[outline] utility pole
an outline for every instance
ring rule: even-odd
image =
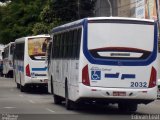
[[[80,1],[79,0],[77,1],[78,11],[78,19],[80,19]]]
[[[112,6],[110,0],[108,0],[108,3],[110,7],[110,16],[112,16]]]

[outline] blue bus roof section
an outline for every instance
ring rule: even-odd
[[[132,18],[118,17],[94,17],[90,18],[86,18],[82,19],[72,22],[59,26],[52,29],[50,34],[57,32],[64,31],[62,30],[71,29],[75,27],[82,26],[84,26],[82,25],[86,22],[84,21],[96,21],[101,20],[99,21],[103,20],[101,21],[106,20],[108,21],[109,20],[113,21],[111,20],[116,21],[124,21],[122,20],[127,21],[132,21],[139,22],[137,21],[141,22],[154,23],[154,20],[148,19],[144,19]]]

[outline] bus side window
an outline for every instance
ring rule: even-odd
[[[60,49],[59,54],[59,58],[63,58],[63,38],[64,34],[63,32],[60,36],[60,48],[59,46]]]
[[[69,39],[70,35],[70,32],[68,32],[66,42],[66,58],[69,58],[69,51],[70,53],[69,48],[69,41],[70,37]]]
[[[52,46],[52,42],[50,42],[48,47],[47,56],[48,66],[50,63],[50,59]]]
[[[24,58],[24,43],[20,43],[16,45],[15,54],[15,59],[19,60],[23,60]]]
[[[73,47],[72,54],[72,58],[76,59],[74,58],[76,58],[76,54],[77,48],[76,49],[77,36],[77,30],[74,30],[73,38],[72,47],[73,45],[72,49]]]
[[[70,51],[69,58],[72,59],[73,59],[73,49],[74,37],[74,33],[73,29],[70,33],[70,40],[69,44],[70,42],[69,48],[70,46]]]
[[[64,36],[65,34],[63,32],[61,39],[61,58],[63,58],[64,46]]]
[[[66,40],[67,32],[65,32],[63,38],[63,58],[65,58],[66,50]]]
[[[55,46],[54,57],[57,58],[58,56],[58,34],[55,39]]]
[[[2,52],[2,59],[4,59],[4,52]]]
[[[77,48],[76,53],[76,59],[79,59],[80,51],[81,39],[81,33],[82,29],[80,29],[82,28],[78,29],[77,39],[76,48]]]
[[[56,35],[54,35],[53,38],[53,42],[52,46],[53,44],[52,51],[52,58],[55,58],[56,48]]]

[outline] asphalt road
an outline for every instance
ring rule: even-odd
[[[157,100],[147,105],[139,105],[137,112],[133,113],[122,113],[122,112],[118,110],[117,105],[110,105],[106,107],[94,106],[96,105],[88,106],[83,106],[83,108],[79,110],[66,110],[64,104],[60,105],[55,105],[53,99],[52,95],[49,94],[45,91],[39,91],[38,89],[25,93],[20,92],[20,90],[16,88],[16,85],[13,79],[5,78],[0,78],[0,119],[3,120],[86,120],[133,120],[140,119],[142,117],[146,119],[160,119],[160,100]],[[152,115],[154,114],[155,116]]]

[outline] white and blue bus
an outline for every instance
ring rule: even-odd
[[[15,40],[15,44],[14,61],[14,78],[17,85],[17,88],[20,88],[21,92],[23,92],[27,90],[26,88],[29,88],[30,86],[34,87],[40,87],[42,86],[43,88],[48,86],[47,65],[46,67],[45,60],[45,55],[47,47],[47,45],[50,39],[50,36],[48,35],[39,35],[35,36],[31,36],[20,38]]]
[[[1,44],[0,45],[0,76],[3,76],[3,61],[4,49],[5,45]]]
[[[158,47],[157,38],[157,23],[152,20],[129,18],[107,17],[96,17],[94,18],[88,18],[80,20],[57,27],[52,29],[51,34],[51,38],[53,39],[53,43],[51,53],[49,71],[49,80],[48,84],[49,92],[53,93],[54,99],[55,104],[60,104],[64,99],[66,102],[66,108],[71,110],[76,103],[94,102],[107,104],[108,103],[118,103],[119,109],[122,110],[137,111],[137,104],[147,104],[157,99],[157,45]]]
[[[12,79],[13,75],[13,60],[14,46],[14,42],[12,42],[8,43],[6,46],[5,44],[3,55],[3,75],[5,75],[5,77],[11,77]]]

